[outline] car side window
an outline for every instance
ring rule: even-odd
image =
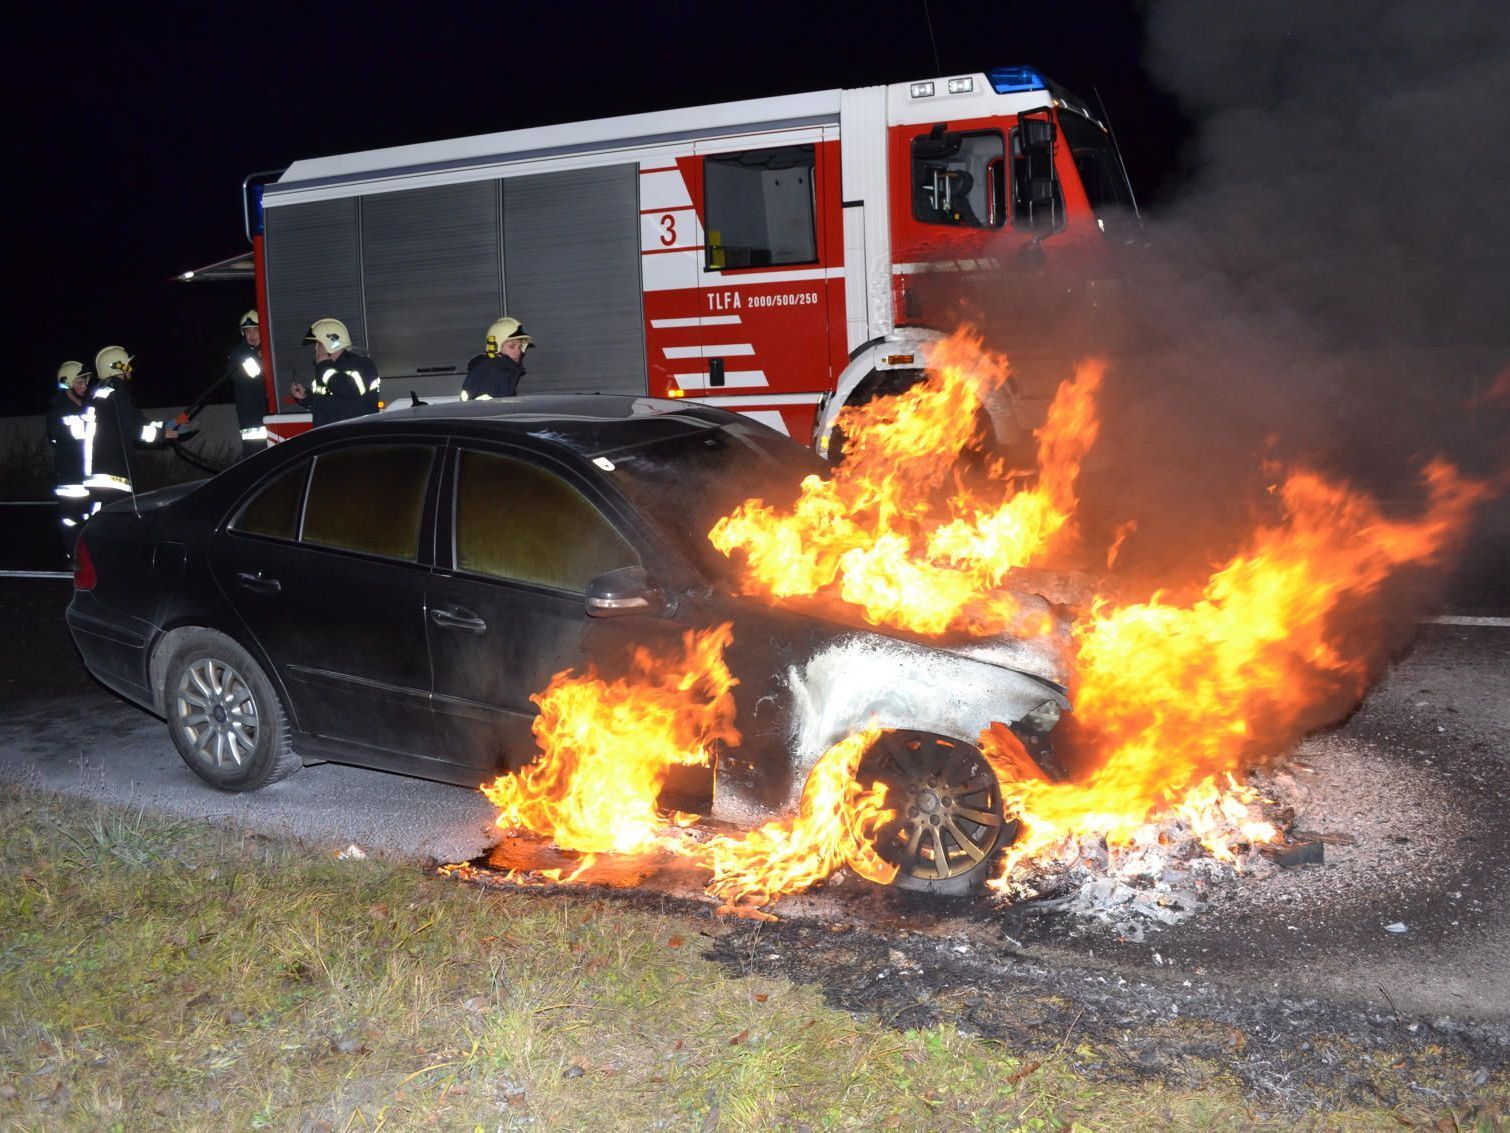
[[[297,539],[300,509],[305,479],[309,468],[308,462],[302,462],[296,466],[282,473],[260,489],[241,509],[229,525],[231,530],[244,533],[291,541]]]
[[[641,564],[636,551],[589,500],[559,476],[525,462],[495,454],[464,450],[460,453],[455,514],[455,549],[457,570],[585,593],[591,580],[609,570]]]
[[[426,491],[435,449],[427,445],[378,445],[338,449],[315,457],[300,539],[306,543],[412,561],[417,560]]]

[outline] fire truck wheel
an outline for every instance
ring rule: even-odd
[[[908,730],[887,730],[861,760],[857,777],[866,785],[879,781],[887,786],[888,807],[897,816],[881,830],[877,847],[880,856],[899,868],[893,884],[899,888],[948,896],[965,895],[977,889],[990,875],[997,854],[1017,838],[1018,824],[1003,817],[1001,789],[990,766],[975,746],[935,734]]]
[[[164,705],[172,741],[189,768],[208,783],[225,791],[251,791],[285,778],[302,765],[290,745],[286,715],[268,678],[248,653],[233,641],[212,630],[198,628],[187,635],[166,667]]]

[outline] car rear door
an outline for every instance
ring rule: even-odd
[[[434,670],[434,704],[438,749],[479,769],[479,777],[528,764],[537,751],[530,729],[537,712],[529,697],[544,691],[555,674],[567,668],[582,672],[589,662],[610,678],[626,663],[636,643],[656,648],[676,640],[684,627],[675,619],[656,616],[597,618],[588,616],[584,597],[590,580],[613,569],[645,564],[644,548],[627,514],[566,465],[530,452],[459,444],[449,456],[438,520],[437,568],[430,578],[427,627]]]
[[[435,482],[439,448],[434,442],[383,439],[335,446],[318,453],[260,486],[212,542],[211,563],[215,578],[272,665],[287,695],[294,728],[320,741],[300,746],[305,755],[322,742],[338,746],[327,753],[367,764],[446,776],[413,764],[433,761],[429,662],[424,610],[426,582],[432,560]]]

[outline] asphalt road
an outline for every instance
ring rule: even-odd
[[[367,853],[460,862],[481,854],[493,839],[492,820],[496,811],[478,791],[326,763],[307,767],[283,782],[251,794],[228,794],[211,789],[190,771],[173,748],[163,722],[115,696],[89,676],[72,645],[62,616],[72,591],[69,581],[5,579],[0,580],[0,619],[10,643],[0,664],[0,779],[179,816],[236,824],[239,828],[298,838],[338,851],[354,844]]]

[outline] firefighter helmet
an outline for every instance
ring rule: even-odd
[[[520,341],[526,350],[533,342],[532,337],[524,332],[520,321],[511,317],[501,317],[488,327],[485,347],[487,355],[492,356],[497,354],[499,345],[506,341]]]
[[[260,323],[259,315],[257,310],[254,308],[245,312],[241,318],[239,324],[239,329],[243,331],[251,327],[258,327]]]
[[[321,343],[327,351],[332,354],[348,348],[352,345],[349,333],[344,323],[334,318],[322,318],[312,323],[304,339],[306,343]]]
[[[125,349],[117,345],[112,345],[104,348],[97,353],[95,361],[95,372],[102,382],[118,377],[127,378],[131,377],[133,356],[127,353]]]
[[[57,382],[60,390],[67,390],[75,380],[81,377],[87,379],[92,376],[89,371],[84,368],[83,364],[77,361],[65,361],[59,367],[57,373]]]

